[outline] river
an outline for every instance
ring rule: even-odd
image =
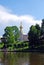
[[[44,65],[44,53],[35,53],[23,52],[0,52],[0,65]]]

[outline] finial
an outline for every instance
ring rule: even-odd
[[[20,22],[20,29],[21,33],[22,31],[23,26],[22,28],[22,22]]]

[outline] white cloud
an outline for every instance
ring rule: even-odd
[[[36,20],[33,16],[29,15],[23,15],[25,16],[21,16],[20,15],[19,20],[27,22],[29,24],[30,22],[30,25],[35,25],[36,23],[40,25],[41,25],[42,20],[41,22],[41,20]]]
[[[35,25],[37,22],[40,26],[41,23],[41,20],[36,20],[35,17],[34,17],[30,15],[23,15],[19,16],[11,13],[11,10],[10,10],[5,7],[1,5],[0,6],[0,24],[2,25],[3,24],[4,29],[5,27],[5,26],[10,24],[10,26],[13,22],[13,24],[20,23],[22,20],[23,25],[26,27],[27,26],[30,27],[28,26]],[[24,27],[24,29],[25,29],[25,28]],[[26,26],[25,26],[25,25],[26,25]]]

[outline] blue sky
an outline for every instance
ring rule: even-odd
[[[0,0],[0,36],[3,35],[4,31],[4,28],[7,26],[11,26],[15,25],[19,27],[20,25],[21,20],[22,21],[23,29],[23,33],[26,33],[27,34],[29,30],[29,28],[31,25],[35,25],[37,22],[40,26],[41,22],[41,21],[44,17],[44,0]]]

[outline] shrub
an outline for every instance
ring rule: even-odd
[[[0,43],[0,48],[1,50],[4,46],[4,43]]]

